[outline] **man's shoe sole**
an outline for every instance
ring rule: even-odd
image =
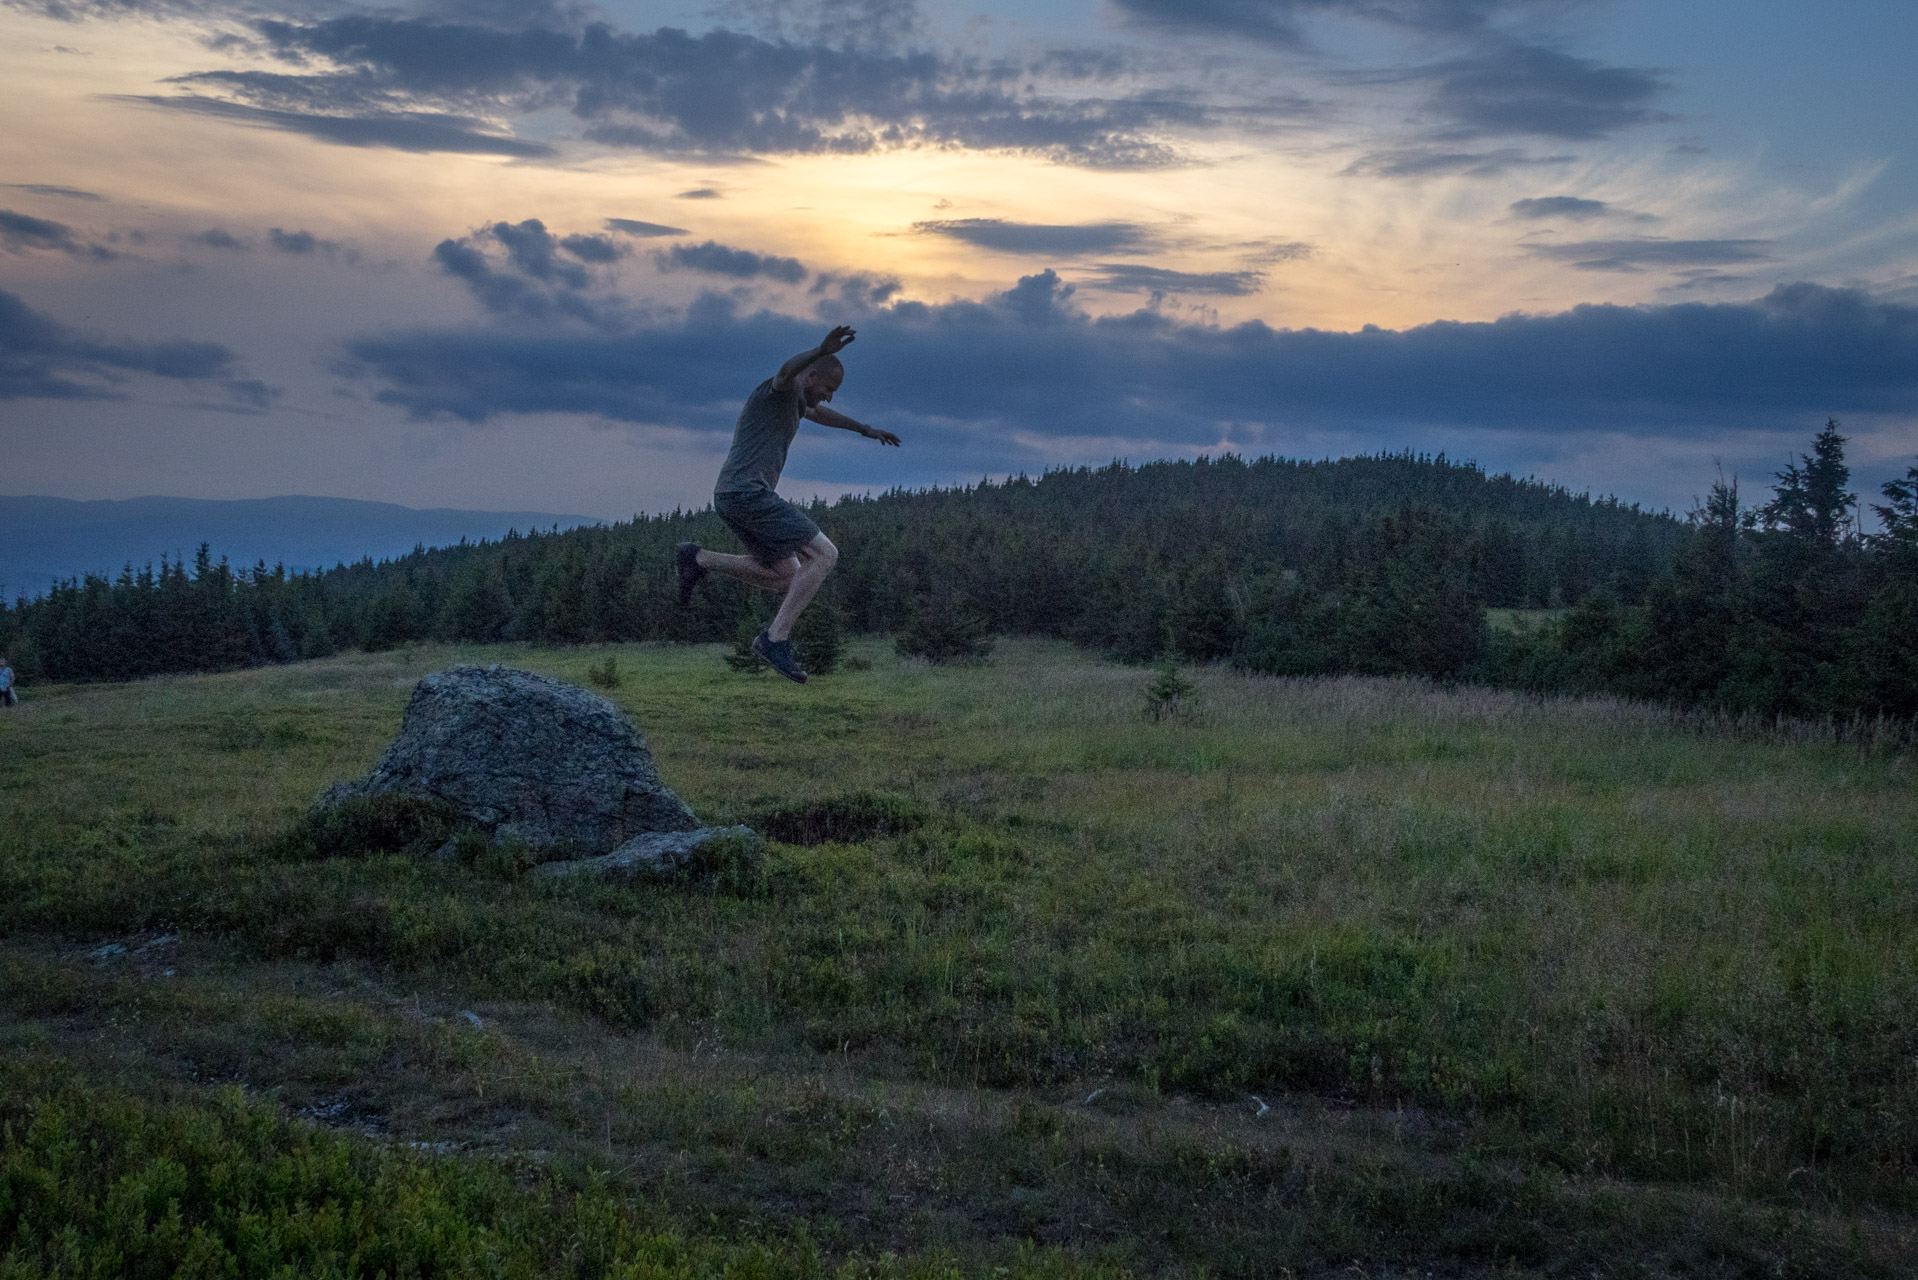
[[[761,646],[761,641],[767,639],[764,632],[754,638],[751,647],[754,654],[780,675],[796,683],[803,684],[807,682],[807,674],[802,670],[795,674],[782,669]]]

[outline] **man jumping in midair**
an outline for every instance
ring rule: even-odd
[[[687,541],[676,548],[679,601],[689,603],[694,586],[710,571],[785,595],[773,621],[752,640],[751,650],[788,679],[803,683],[807,676],[794,654],[789,638],[795,623],[837,561],[837,549],[808,516],[776,494],[776,487],[802,416],[827,427],[849,430],[891,447],[901,444],[898,435],[864,425],[826,406],[844,379],[844,367],[835,354],[855,339],[854,329],[839,325],[818,346],[786,360],[776,375],[754,388],[738,418],[732,445],[715,487],[714,509],[745,545],[748,555],[719,554]]]

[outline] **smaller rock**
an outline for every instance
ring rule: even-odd
[[[528,872],[529,877],[552,879],[580,876],[589,876],[615,880],[668,878],[694,867],[699,861],[700,849],[720,837],[741,840],[756,854],[760,847],[760,837],[749,827],[741,825],[716,828],[702,828],[691,831],[651,832],[633,837],[608,854],[597,857],[544,863]]]

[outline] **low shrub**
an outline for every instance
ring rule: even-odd
[[[921,658],[935,664],[963,664],[981,662],[991,655],[994,645],[987,621],[976,611],[950,593],[938,593],[918,599],[905,625],[895,637],[895,649],[901,656]]]
[[[940,1255],[853,1257],[834,1267],[805,1236],[770,1243],[689,1237],[653,1206],[614,1194],[603,1174],[572,1178],[519,1162],[467,1156],[439,1157],[289,1121],[277,1109],[228,1086],[206,1099],[155,1105],[0,1063],[0,1280],[55,1275],[82,1276],[643,1276],[653,1280],[888,1278],[927,1280],[959,1274],[951,1259]],[[1096,1280],[1114,1271],[1075,1263],[1055,1248],[1020,1255],[997,1276]]]

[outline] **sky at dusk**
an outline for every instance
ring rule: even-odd
[[[1868,491],[1918,458],[1918,5],[1902,0],[970,0],[404,0],[379,6],[174,0],[0,0],[0,492],[82,498],[330,495],[432,507],[568,510],[608,518],[706,503],[740,403],[754,384],[838,322],[859,328],[836,407],[905,437],[900,451],[807,425],[788,463],[787,496],[958,482],[1060,466],[1234,452],[1312,457],[1415,448],[1683,512],[1722,466],[1755,493],[1832,416],[1850,435],[1855,476]]]

